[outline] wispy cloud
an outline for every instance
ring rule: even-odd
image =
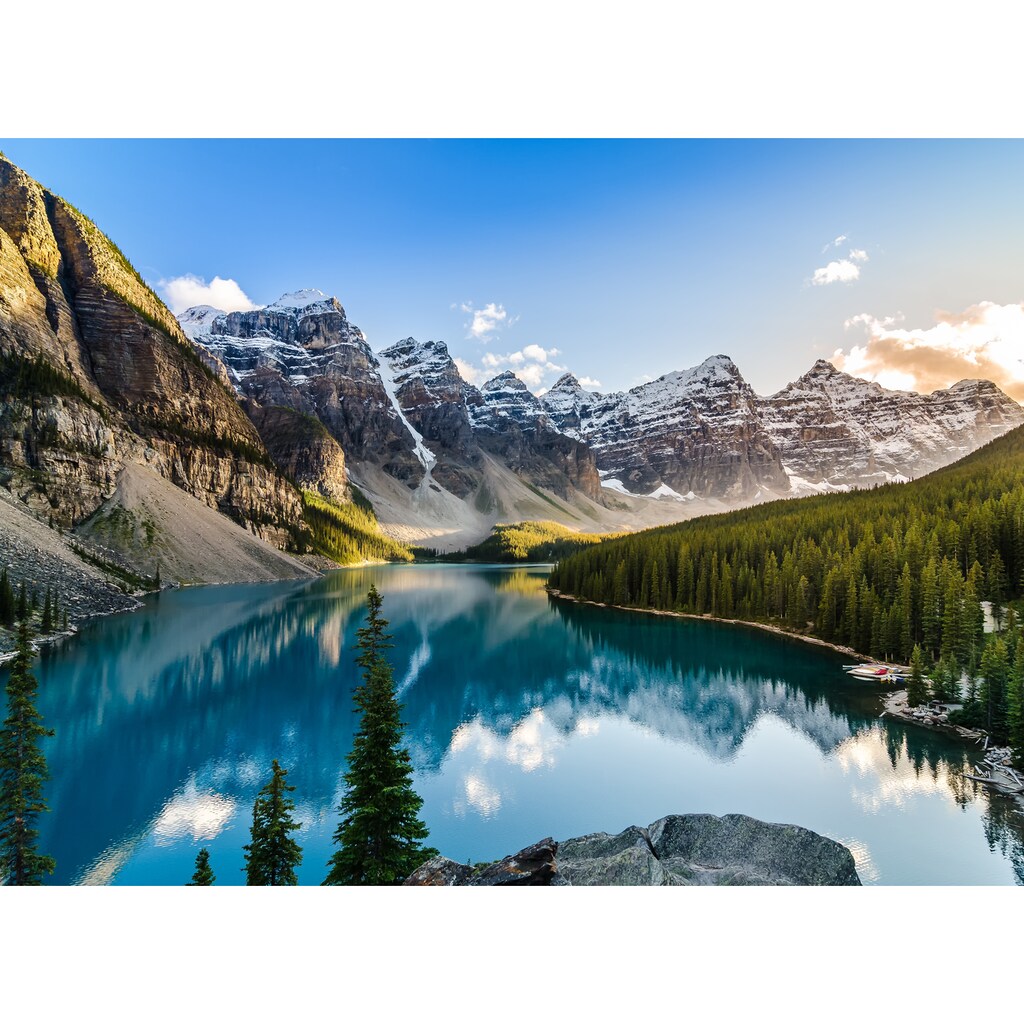
[[[193,306],[208,305],[226,312],[254,310],[261,307],[252,302],[235,280],[216,276],[208,283],[202,278],[193,274],[186,274],[181,276],[159,281],[157,286],[162,296],[172,310],[176,315]]]
[[[471,320],[466,324],[468,336],[484,342],[489,341],[492,335],[496,336],[502,328],[508,328],[514,325],[518,317],[510,317],[503,305],[492,302],[481,308],[476,308],[472,302],[464,302],[459,307],[461,311],[471,315]]]
[[[838,348],[832,358],[836,366],[851,374],[876,381],[884,386],[926,392],[945,387],[962,379],[978,378],[991,380],[1017,401],[1024,401],[1024,303],[1004,305],[983,301],[960,313],[937,312],[933,327],[906,329],[895,326],[904,319],[899,315],[880,318],[864,313],[846,320],[846,327],[866,330],[867,340],[846,350]]]
[[[600,389],[602,385],[600,381],[588,376],[578,377],[579,384],[583,387],[586,388]]]
[[[846,241],[848,236],[844,234],[838,236],[831,242],[822,247],[821,252],[823,254],[829,251],[829,249],[836,248],[840,246]]]
[[[487,376],[483,370],[458,357],[454,357],[453,360],[462,378],[468,383],[474,385],[478,385],[484,382]]]

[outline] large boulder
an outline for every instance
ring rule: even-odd
[[[852,855],[843,845],[800,826],[768,823],[739,814],[718,817],[708,814],[669,815],[653,823],[647,830],[653,852],[670,878],[669,884],[812,885],[860,885]]]

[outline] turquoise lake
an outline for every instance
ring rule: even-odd
[[[326,873],[347,751],[356,727],[350,692],[358,680],[354,644],[371,582],[380,590],[396,644],[390,655],[405,708],[408,741],[431,843],[452,858],[473,862],[501,857],[549,834],[559,839],[596,831],[612,832],[679,812],[745,813],[765,820],[801,824],[850,846],[865,884],[1018,884],[1024,881],[1024,815],[961,776],[977,754],[943,736],[879,719],[880,695],[841,673],[842,657],[825,649],[748,628],[578,606],[547,597],[545,568],[419,565],[342,570],[312,581],[196,588],[165,592],[136,613],[99,620],[37,660],[41,710],[56,735],[44,745],[51,772],[39,848],[57,859],[56,884],[181,885],[189,880],[198,848],[208,846],[218,884],[240,884],[254,798],[276,757],[289,771],[304,854],[299,880],[318,885]]]

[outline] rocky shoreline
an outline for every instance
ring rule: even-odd
[[[646,827],[631,826],[616,835],[597,833],[556,842],[550,836],[500,861],[473,866],[437,856],[424,864],[403,883],[412,886],[716,886],[720,885],[769,886],[860,886],[852,853],[843,845],[800,826],[764,822],[744,815],[683,814],[666,816]]]
[[[990,745],[988,733],[983,730],[966,727],[949,722],[949,712],[962,705],[948,702],[912,707],[907,703],[907,690],[898,690],[886,695],[884,709],[880,717],[888,717],[944,733],[970,744],[982,745],[984,755],[981,764],[974,773],[965,774],[965,778],[982,783],[998,794],[1014,800],[1024,810],[1024,775],[1014,770],[1011,764],[1011,752],[1009,747],[998,747]]]

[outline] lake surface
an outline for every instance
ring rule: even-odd
[[[432,844],[453,859],[479,861],[504,856],[548,834],[560,839],[595,831],[614,832],[676,812],[744,813],[766,820],[799,824],[846,843],[853,851],[865,884],[1012,884],[1024,881],[1024,815],[961,776],[971,751],[925,730],[879,720],[879,696],[840,672],[841,657],[830,651],[747,628],[577,606],[547,598],[544,568],[419,565],[339,571],[312,581],[165,591],[139,612],[96,622],[37,662],[41,710],[56,735],[45,743],[51,774],[39,846],[57,859],[56,883],[176,885],[189,881],[198,848],[208,845],[218,884],[240,884],[253,802],[275,756],[289,771],[304,854],[300,882],[319,885],[326,873],[346,756],[357,724],[350,691],[358,681],[354,644],[370,583],[377,584],[396,640],[391,656],[405,708],[409,745]]]

